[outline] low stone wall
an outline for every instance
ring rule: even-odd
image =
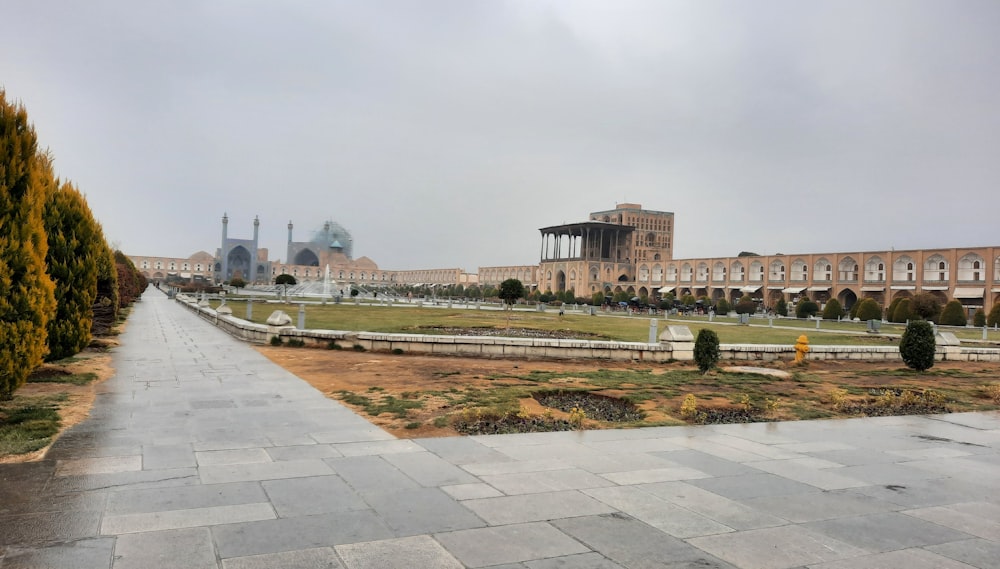
[[[494,337],[488,336],[452,336],[297,329],[291,326],[272,326],[252,323],[198,304],[195,298],[180,294],[176,300],[203,319],[239,339],[253,343],[266,344],[276,335],[284,340],[297,339],[308,345],[328,347],[331,342],[345,349],[353,349],[356,345],[366,350],[387,352],[398,350],[407,353],[493,358],[554,359],[583,359],[660,362],[693,360],[692,342],[663,342],[656,344],[624,342]],[[902,361],[896,346],[834,346],[812,345],[807,355],[808,360]],[[794,360],[795,351],[793,345],[755,344],[720,344],[721,360],[746,361]],[[1000,361],[1000,349],[978,348],[955,346],[938,346],[936,360],[941,361]]]

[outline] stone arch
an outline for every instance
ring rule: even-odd
[[[908,290],[900,290],[892,293],[890,301],[894,301],[898,299],[908,298],[912,298],[914,296],[912,292]]]
[[[652,269],[651,277],[653,282],[659,283],[663,281],[663,267],[659,264],[655,264]]]
[[[822,257],[814,263],[813,270],[813,279],[817,281],[832,281],[832,266],[829,260],[824,257]]]
[[[622,274],[617,278],[618,282],[627,282],[630,280],[627,274]]]
[[[681,268],[681,280],[684,282],[691,282],[693,279],[693,268],[691,264],[685,262]]]
[[[857,282],[859,270],[859,266],[857,262],[853,257],[847,256],[842,259],[838,264],[838,281],[843,282]]]
[[[756,261],[751,262],[749,280],[756,282],[762,282],[764,279],[764,273],[765,271],[763,263],[758,260],[754,260]]]
[[[839,292],[838,299],[844,309],[849,310],[857,302],[858,298],[857,293],[853,290],[849,288],[845,288]]]
[[[715,302],[726,297],[726,288],[717,287],[712,290],[711,298]]]
[[[653,260],[656,261],[660,261],[661,259],[661,254],[659,253],[655,253],[653,257]]]
[[[699,282],[703,282],[708,281],[709,273],[708,264],[704,262],[699,262],[697,266],[696,280]]]
[[[667,266],[666,275],[666,280],[669,282],[676,282],[678,279],[678,268],[676,264],[671,263]]]
[[[791,264],[791,273],[790,278],[794,281],[804,281],[808,280],[808,266],[804,259],[798,258]]]
[[[943,291],[927,291],[927,293],[933,296],[938,300],[942,307],[949,301],[947,294]]]
[[[985,282],[986,272],[985,262],[982,256],[975,253],[968,253],[961,258],[958,262],[958,269],[957,280],[961,281],[976,282]]]
[[[648,282],[649,278],[649,269],[647,265],[644,264],[639,267],[638,278],[639,282]]]
[[[898,282],[913,282],[916,278],[915,265],[913,259],[907,255],[903,255],[896,258],[892,266],[892,280]]]
[[[865,262],[865,274],[864,279],[867,281],[885,281],[885,262],[878,256],[872,256]]]
[[[780,260],[776,259],[770,263],[769,268],[769,280],[776,281],[783,281],[785,278],[785,267],[784,263]]]
[[[724,263],[720,261],[714,262],[712,273],[712,281],[726,281],[726,267]]]
[[[743,282],[745,275],[745,269],[743,263],[739,261],[734,261],[731,265],[730,281],[739,282]]]
[[[306,248],[298,252],[294,257],[293,264],[303,266],[319,266],[319,259],[315,252],[310,249]]]
[[[249,251],[240,244],[229,251],[227,258],[228,269],[234,277],[238,274],[243,275],[248,275],[251,264],[251,256]],[[224,279],[228,280],[228,275],[223,275]]]
[[[927,259],[924,264],[924,271],[923,280],[939,282],[949,280],[949,275],[950,267],[948,261],[942,256],[938,254],[934,254]]]
[[[164,276],[162,272],[161,272],[158,271],[153,274],[153,278],[156,279],[162,279]]]
[[[566,275],[564,271],[558,270],[556,273],[555,288],[555,292],[564,292],[566,289]]]
[[[767,291],[767,301],[769,306],[774,306],[778,301],[783,299],[783,294],[782,290],[774,289]]]
[[[638,289],[638,296],[643,297],[647,297],[649,296],[649,292],[647,288],[643,286]]]

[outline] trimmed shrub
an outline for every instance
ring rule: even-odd
[[[891,302],[886,310],[886,319],[890,322],[905,322],[905,320],[903,321],[896,320],[895,317],[896,311],[899,304],[903,299],[905,297],[897,297]]]
[[[776,304],[775,309],[775,313],[781,316],[788,316],[788,312],[787,305],[786,301],[784,299],[780,299]]]
[[[41,363],[47,349],[47,327],[55,312],[54,284],[46,271],[45,261],[48,248],[43,222],[47,184],[55,184],[47,158],[38,154],[36,134],[22,105],[8,104],[5,91],[0,87],[0,400],[10,400],[15,390],[24,384],[30,372]]]
[[[965,326],[967,323],[966,311],[959,300],[952,300],[946,304],[941,314],[938,322],[943,325],[952,326]]]
[[[859,305],[855,316],[862,321],[875,320],[880,320],[882,317],[882,310],[879,304],[872,298],[865,298],[858,303]]]
[[[696,338],[694,349],[694,357],[699,369],[704,373],[715,367],[720,357],[719,340],[717,334],[712,330],[703,327],[699,332]]]
[[[933,328],[930,322],[922,320],[914,320],[909,323],[903,333],[899,347],[901,356],[904,362],[908,367],[917,371],[923,371],[933,367],[936,347]]]
[[[1000,303],[998,303],[993,305],[987,317],[987,326],[996,326],[1000,325]]]
[[[982,327],[986,325],[986,315],[983,309],[981,307],[975,311],[973,318],[973,325],[977,327]]]
[[[854,320],[857,316],[858,309],[860,308],[861,301],[856,299],[849,310],[849,319]]]
[[[836,320],[842,318],[845,314],[845,312],[837,299],[834,298],[829,300],[823,310],[822,317],[827,320]]]
[[[892,322],[901,323],[905,323],[914,318],[914,316],[911,311],[911,299],[907,298],[900,299],[900,300],[892,313]]]
[[[737,303],[734,309],[737,314],[754,314],[756,311],[756,305],[753,301],[747,300],[742,300]]]
[[[819,312],[819,307],[817,303],[810,299],[806,298],[799,301],[796,306],[796,318],[807,318],[813,316]]]
[[[717,314],[725,315],[730,311],[730,307],[729,302],[723,298],[718,301],[716,305],[715,310]]]

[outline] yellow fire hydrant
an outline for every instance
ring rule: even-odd
[[[794,347],[796,353],[795,356],[795,363],[801,363],[804,361],[806,353],[809,351],[808,340],[807,335],[800,335],[798,338]]]

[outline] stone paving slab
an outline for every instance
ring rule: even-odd
[[[99,385],[91,418],[68,431],[39,463],[0,465],[0,568],[69,569],[192,568],[197,569],[460,567],[503,569],[695,569],[998,568],[1000,540],[1000,412],[783,423],[702,426],[398,440],[152,289],[136,306],[115,355],[116,376]]]

